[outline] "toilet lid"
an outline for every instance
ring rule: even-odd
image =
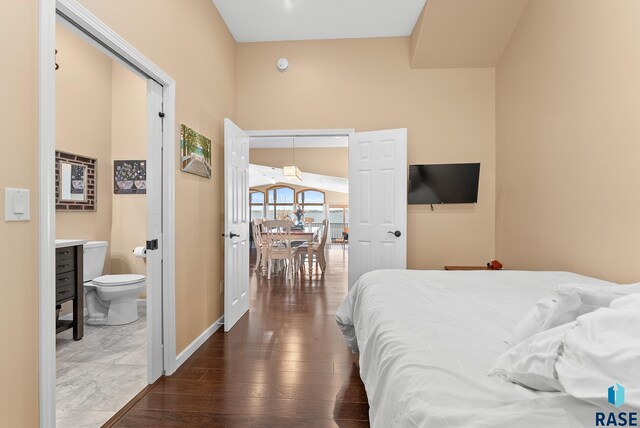
[[[142,282],[146,279],[144,275],[132,274],[121,274],[117,275],[106,275],[95,278],[92,282],[93,284],[103,286],[111,286],[133,284]]]

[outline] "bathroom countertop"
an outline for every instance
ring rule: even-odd
[[[56,248],[60,248],[74,246],[83,245],[87,243],[87,240],[69,239],[56,239],[55,242],[55,246]]]

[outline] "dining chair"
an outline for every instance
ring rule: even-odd
[[[291,245],[291,229],[293,222],[289,220],[268,220],[263,223],[263,235],[265,239],[267,271],[267,278],[270,279],[273,268],[274,262],[281,260],[286,263],[286,279],[293,278],[293,271],[295,262],[296,252]],[[291,277],[289,272],[291,269]]]
[[[344,250],[346,244],[347,246],[349,242],[349,229],[350,228],[346,227],[343,229],[342,236],[342,244]]]
[[[310,217],[304,217],[303,220],[304,227],[311,227],[311,226],[314,222],[314,218]]]
[[[330,225],[329,220],[326,219],[322,221],[322,228],[320,241],[317,243],[311,243],[312,257],[314,257],[317,269],[319,265],[323,274],[327,266],[325,253],[326,243],[328,238]],[[309,244],[305,243],[297,248],[297,254],[299,259],[300,267],[304,267],[305,260],[308,255]]]
[[[265,241],[262,230],[262,226],[265,220],[259,219],[254,219],[251,223],[254,243],[256,247],[256,256],[255,271],[258,271],[261,265],[264,265],[266,257],[266,248]]]

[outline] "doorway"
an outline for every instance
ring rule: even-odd
[[[225,197],[225,249],[232,245],[241,250],[242,258],[225,254],[225,333],[249,311],[249,287],[244,273],[249,269],[249,234],[258,235],[255,222],[249,229],[250,215],[259,215],[260,210],[267,218],[260,222],[260,227],[266,230],[266,243],[261,239],[254,239],[275,256],[267,256],[267,279],[271,271],[271,259],[285,258],[285,267],[293,265],[295,269],[285,268],[287,279],[291,279],[307,255],[309,277],[313,275],[313,259],[326,266],[321,253],[322,242],[314,244],[315,235],[311,227],[302,229],[295,237],[288,212],[289,206],[292,213],[305,203],[305,190],[297,191],[290,183],[299,181],[302,174],[295,161],[295,138],[312,137],[343,139],[347,149],[348,178],[342,183],[349,195],[348,209],[341,209],[343,220],[349,215],[349,226],[342,231],[343,243],[357,243],[354,249],[350,244],[348,262],[348,285],[350,289],[361,274],[378,269],[406,269],[407,128],[377,131],[357,132],[350,130],[245,131],[225,118],[225,153],[230,152],[243,161],[231,163],[225,157],[225,170],[245,179],[239,180],[226,176],[226,194],[233,197]],[[277,166],[251,165],[249,146],[251,138],[262,139],[269,144],[290,146],[291,157],[285,160],[279,158]],[[306,255],[293,248],[294,238],[302,238],[307,241]],[[259,190],[257,180],[267,181],[274,185],[283,180],[288,184]],[[323,230],[330,230],[328,223],[331,212],[328,205],[324,204]],[[255,265],[259,267],[265,252],[258,248]],[[313,178],[319,182],[337,182],[326,176]],[[312,189],[314,199],[322,193]],[[243,220],[231,223],[230,218]],[[320,158],[314,157],[312,162],[317,163]],[[268,220],[270,213],[276,220]],[[235,305],[234,311],[230,311],[231,305]]]
[[[310,223],[313,227],[321,227],[323,219],[328,219],[330,226],[328,243],[346,243],[343,238],[348,231],[349,204],[348,155],[348,134],[352,130],[332,130],[322,131],[300,130],[298,131],[271,131],[265,135],[263,131],[250,131],[250,193],[251,219],[261,218],[272,219],[288,217],[295,221],[298,220],[292,213],[295,208],[300,208],[305,218],[314,220]],[[284,166],[291,164],[300,165],[301,177],[292,179],[283,175],[281,171]],[[273,136],[277,132],[282,136]],[[317,135],[308,135],[314,131]]]
[[[134,186],[139,189],[145,187],[147,200],[146,241],[137,245],[146,247],[146,270],[147,364],[146,383],[152,383],[164,373],[171,374],[175,369],[175,283],[173,174],[162,174],[163,170],[174,171],[175,82],[89,12],[73,0],[40,0],[40,68],[39,83],[40,111],[39,119],[40,177],[39,206],[40,249],[39,253],[40,327],[40,426],[53,427],[56,423],[56,329],[54,324],[56,317],[56,272],[55,253],[56,223],[55,188],[56,124],[55,73],[56,25],[60,22],[121,65],[144,79],[147,105],[145,116],[147,126],[146,139],[146,183]],[[100,181],[115,182],[109,171],[101,171]]]

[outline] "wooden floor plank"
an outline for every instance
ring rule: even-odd
[[[347,291],[346,255],[340,246],[329,249],[327,271],[322,275],[308,276],[292,285],[276,275],[269,281],[266,276],[251,274],[250,312],[239,321],[229,333],[218,331],[171,376],[163,378],[120,413],[117,421],[111,420],[112,426],[123,427],[169,426],[174,427],[330,427],[353,428],[368,427],[368,404],[365,389],[360,379],[357,355],[350,352],[335,322],[335,313]]]

